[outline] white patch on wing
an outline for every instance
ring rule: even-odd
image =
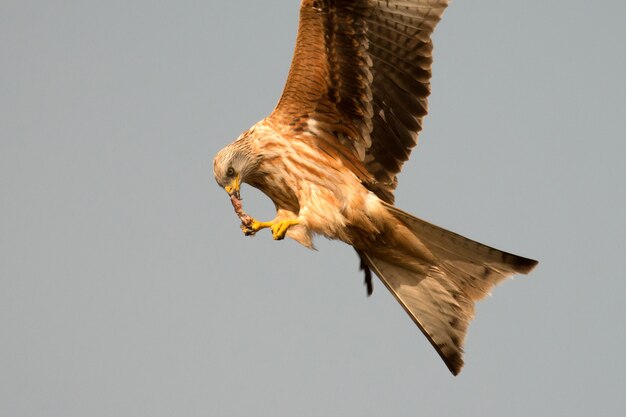
[[[319,127],[319,125],[318,121],[313,118],[309,118],[307,122],[307,129],[312,133],[318,135],[322,133]]]

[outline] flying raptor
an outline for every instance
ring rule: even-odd
[[[314,234],[340,240],[354,247],[364,271],[368,295],[372,293],[371,270],[378,276],[430,342],[453,374],[459,374],[463,364],[463,345],[468,326],[474,315],[474,303],[487,295],[493,286],[511,275],[529,273],[538,262],[489,247],[433,225],[404,212],[393,205],[397,176],[417,142],[427,108],[430,85],[433,46],[431,36],[449,1],[444,0],[302,0],[300,8],[300,19],[295,51],[285,88],[274,111],[219,152],[214,161],[214,173],[217,183],[227,191],[242,221],[242,229],[247,236],[269,227],[275,240],[291,238],[310,248]],[[258,188],[272,200],[276,207],[276,218],[267,222],[258,221],[243,213],[239,195],[242,182]]]

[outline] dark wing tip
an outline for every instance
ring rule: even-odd
[[[464,364],[462,357],[462,352],[456,352],[452,354],[447,356],[440,353],[441,357],[448,368],[453,375],[453,376],[457,376],[460,372]]]
[[[517,257],[514,267],[516,272],[522,274],[528,274],[538,265],[538,261],[532,259],[521,257]]]

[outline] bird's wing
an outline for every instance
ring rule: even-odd
[[[422,129],[422,120],[427,112],[427,98],[430,92],[432,53],[431,35],[450,0],[303,0],[301,4],[299,28],[294,56],[284,91],[276,108],[269,118],[294,132],[308,131],[318,138],[320,146],[348,158],[355,158],[363,164],[374,181],[374,191],[385,200],[391,203],[396,183],[396,177],[417,141],[418,132]]]

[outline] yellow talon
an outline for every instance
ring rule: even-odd
[[[270,226],[272,230],[273,240],[282,240],[285,236],[288,229],[292,226],[298,224],[298,220],[283,220],[274,223]]]
[[[260,222],[254,219],[253,220],[251,227],[253,231],[254,230],[256,232],[264,228],[268,228],[272,227],[273,223],[271,222]]]
[[[276,240],[282,240],[285,236],[288,229],[293,225],[299,224],[297,220],[287,220],[264,222],[260,222],[253,218],[249,226],[242,224],[241,226],[243,233],[247,236],[251,236],[256,234],[260,230],[266,228],[271,228],[273,237]]]
[[[268,228],[272,227],[273,223],[274,222],[260,222],[255,219],[252,219],[250,226],[247,226],[242,224],[241,226],[243,233],[247,236],[251,236],[255,234],[260,230],[264,228]]]

